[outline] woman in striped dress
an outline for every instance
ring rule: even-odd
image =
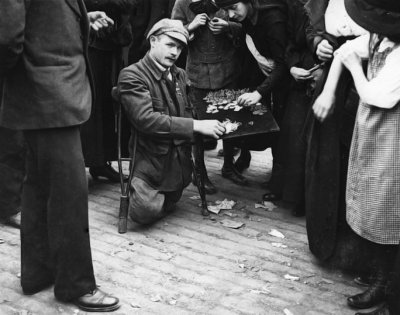
[[[370,263],[374,263],[377,271],[370,287],[364,292],[348,298],[348,304],[356,309],[368,308],[385,300],[388,277],[393,264],[396,247],[400,240],[400,72],[400,6],[397,0],[346,0],[346,8],[350,16],[370,33],[345,44],[340,48],[334,61],[335,67],[329,77],[323,93],[313,106],[316,117],[322,120],[328,115],[332,108],[337,75],[344,65],[351,73],[360,97],[360,104],[358,109],[351,147],[346,192],[346,220],[354,232],[366,240],[375,256]],[[368,59],[368,68],[366,76],[361,65],[361,59]]]

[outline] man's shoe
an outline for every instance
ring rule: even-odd
[[[273,192],[269,191],[262,196],[263,201],[277,201],[282,199],[282,194],[280,193],[275,193]]]
[[[347,299],[348,305],[354,308],[361,309],[366,309],[374,306],[384,301],[386,297],[386,283],[381,280],[383,279],[377,279],[377,281],[373,284],[365,291],[362,293],[352,296]]]
[[[386,303],[385,303],[381,305],[381,306],[374,310],[370,312],[364,313],[357,312],[355,315],[394,315],[396,314],[391,314]]]
[[[249,168],[251,159],[251,155],[249,151],[247,150],[242,150],[242,151],[239,157],[236,161],[234,165],[236,170],[240,173],[242,173],[245,169]]]
[[[1,224],[13,227],[19,229],[21,224],[21,215],[19,211],[18,213],[3,219],[0,219],[0,224]]]
[[[120,181],[120,177],[119,172],[118,172],[112,167],[110,163],[105,164],[107,165],[96,167],[91,167],[89,168],[89,172],[93,179],[97,181],[98,177],[102,177],[106,178],[112,182],[119,183]],[[128,176],[124,176],[124,180],[126,180]]]
[[[236,170],[234,166],[234,165],[227,167],[224,165],[222,168],[221,173],[223,177],[228,179],[232,181],[236,184],[241,185],[243,186],[248,184],[248,180],[242,175],[238,172]]]
[[[93,291],[78,298],[73,303],[82,310],[88,312],[109,312],[117,310],[120,306],[119,299],[108,294],[102,291],[97,288]]]

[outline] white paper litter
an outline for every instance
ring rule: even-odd
[[[297,276],[294,276],[289,274],[285,274],[284,277],[286,280],[294,281],[298,281],[301,279]]]
[[[283,311],[285,315],[294,315],[291,311],[285,308]]]
[[[272,229],[268,234],[275,237],[280,238],[285,238],[285,236],[280,232],[278,230]]]
[[[244,224],[244,223],[231,220],[225,219],[219,222],[224,226],[229,228],[236,229],[240,228],[245,225]]]
[[[287,245],[285,245],[281,243],[273,243],[271,244],[273,247],[282,248],[287,248]]]
[[[194,195],[194,196],[189,197],[189,199],[194,200],[199,200],[202,198],[198,195]]]

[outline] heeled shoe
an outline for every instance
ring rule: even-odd
[[[233,164],[230,166],[226,166],[224,165],[221,170],[221,176],[230,180],[236,184],[241,185],[243,186],[248,184],[248,180],[236,170]]]
[[[385,277],[378,276],[375,282],[365,291],[359,294],[349,297],[347,300],[348,305],[354,308],[360,309],[364,309],[372,307],[384,301],[386,297],[386,289],[387,285]]]
[[[242,151],[239,157],[234,164],[236,170],[240,173],[242,173],[245,169],[249,168],[251,159],[251,155],[249,151],[247,150],[242,150]]]
[[[282,194],[280,193],[275,193],[270,191],[266,193],[262,196],[263,201],[277,201],[282,199]]]
[[[93,179],[96,180],[100,177],[102,177],[106,178],[110,181],[112,182],[119,183],[120,181],[120,177],[119,172],[118,172],[112,167],[110,163],[105,164],[107,165],[101,166],[91,167],[89,168],[89,172]],[[125,181],[128,177],[124,175],[124,179]]]
[[[97,288],[93,291],[78,298],[74,302],[74,304],[84,311],[89,312],[109,312],[114,311],[120,307],[119,299],[108,294],[104,292]]]
[[[354,314],[356,315],[394,315],[396,314],[391,314],[388,307],[386,303],[385,303],[381,305],[381,306],[374,310],[370,312],[364,313],[362,313],[358,312]]]

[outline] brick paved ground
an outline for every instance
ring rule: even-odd
[[[238,187],[223,179],[219,174],[223,159],[216,157],[216,150],[207,153],[207,163],[211,179],[219,187],[219,194],[209,197],[210,202],[226,198],[238,201],[238,205],[230,213],[233,217],[223,213],[204,218],[200,215],[199,201],[188,198],[198,194],[192,185],[186,190],[175,213],[151,227],[144,228],[129,222],[128,234],[118,235],[116,226],[119,203],[119,185],[103,182],[90,182],[90,225],[94,265],[98,283],[106,290],[114,293],[121,299],[122,307],[115,314],[283,314],[354,314],[345,304],[345,297],[361,290],[351,281],[351,277],[342,274],[336,270],[328,270],[318,265],[308,249],[304,219],[291,217],[289,210],[282,205],[272,211],[254,208],[263,191],[258,184],[266,180],[271,166],[271,159],[269,151],[254,154],[251,169],[245,173],[250,180],[249,187]],[[0,226],[0,238],[5,242],[0,245],[0,314],[78,314],[78,308],[55,301],[51,288],[32,297],[22,295],[19,283],[19,231],[11,228]],[[246,226],[236,230],[224,227],[220,223],[224,218],[241,222]],[[285,239],[279,239],[268,234],[273,228],[284,234]],[[299,281],[285,280],[284,275],[299,276]],[[274,247],[272,243],[283,243],[287,248]]]

